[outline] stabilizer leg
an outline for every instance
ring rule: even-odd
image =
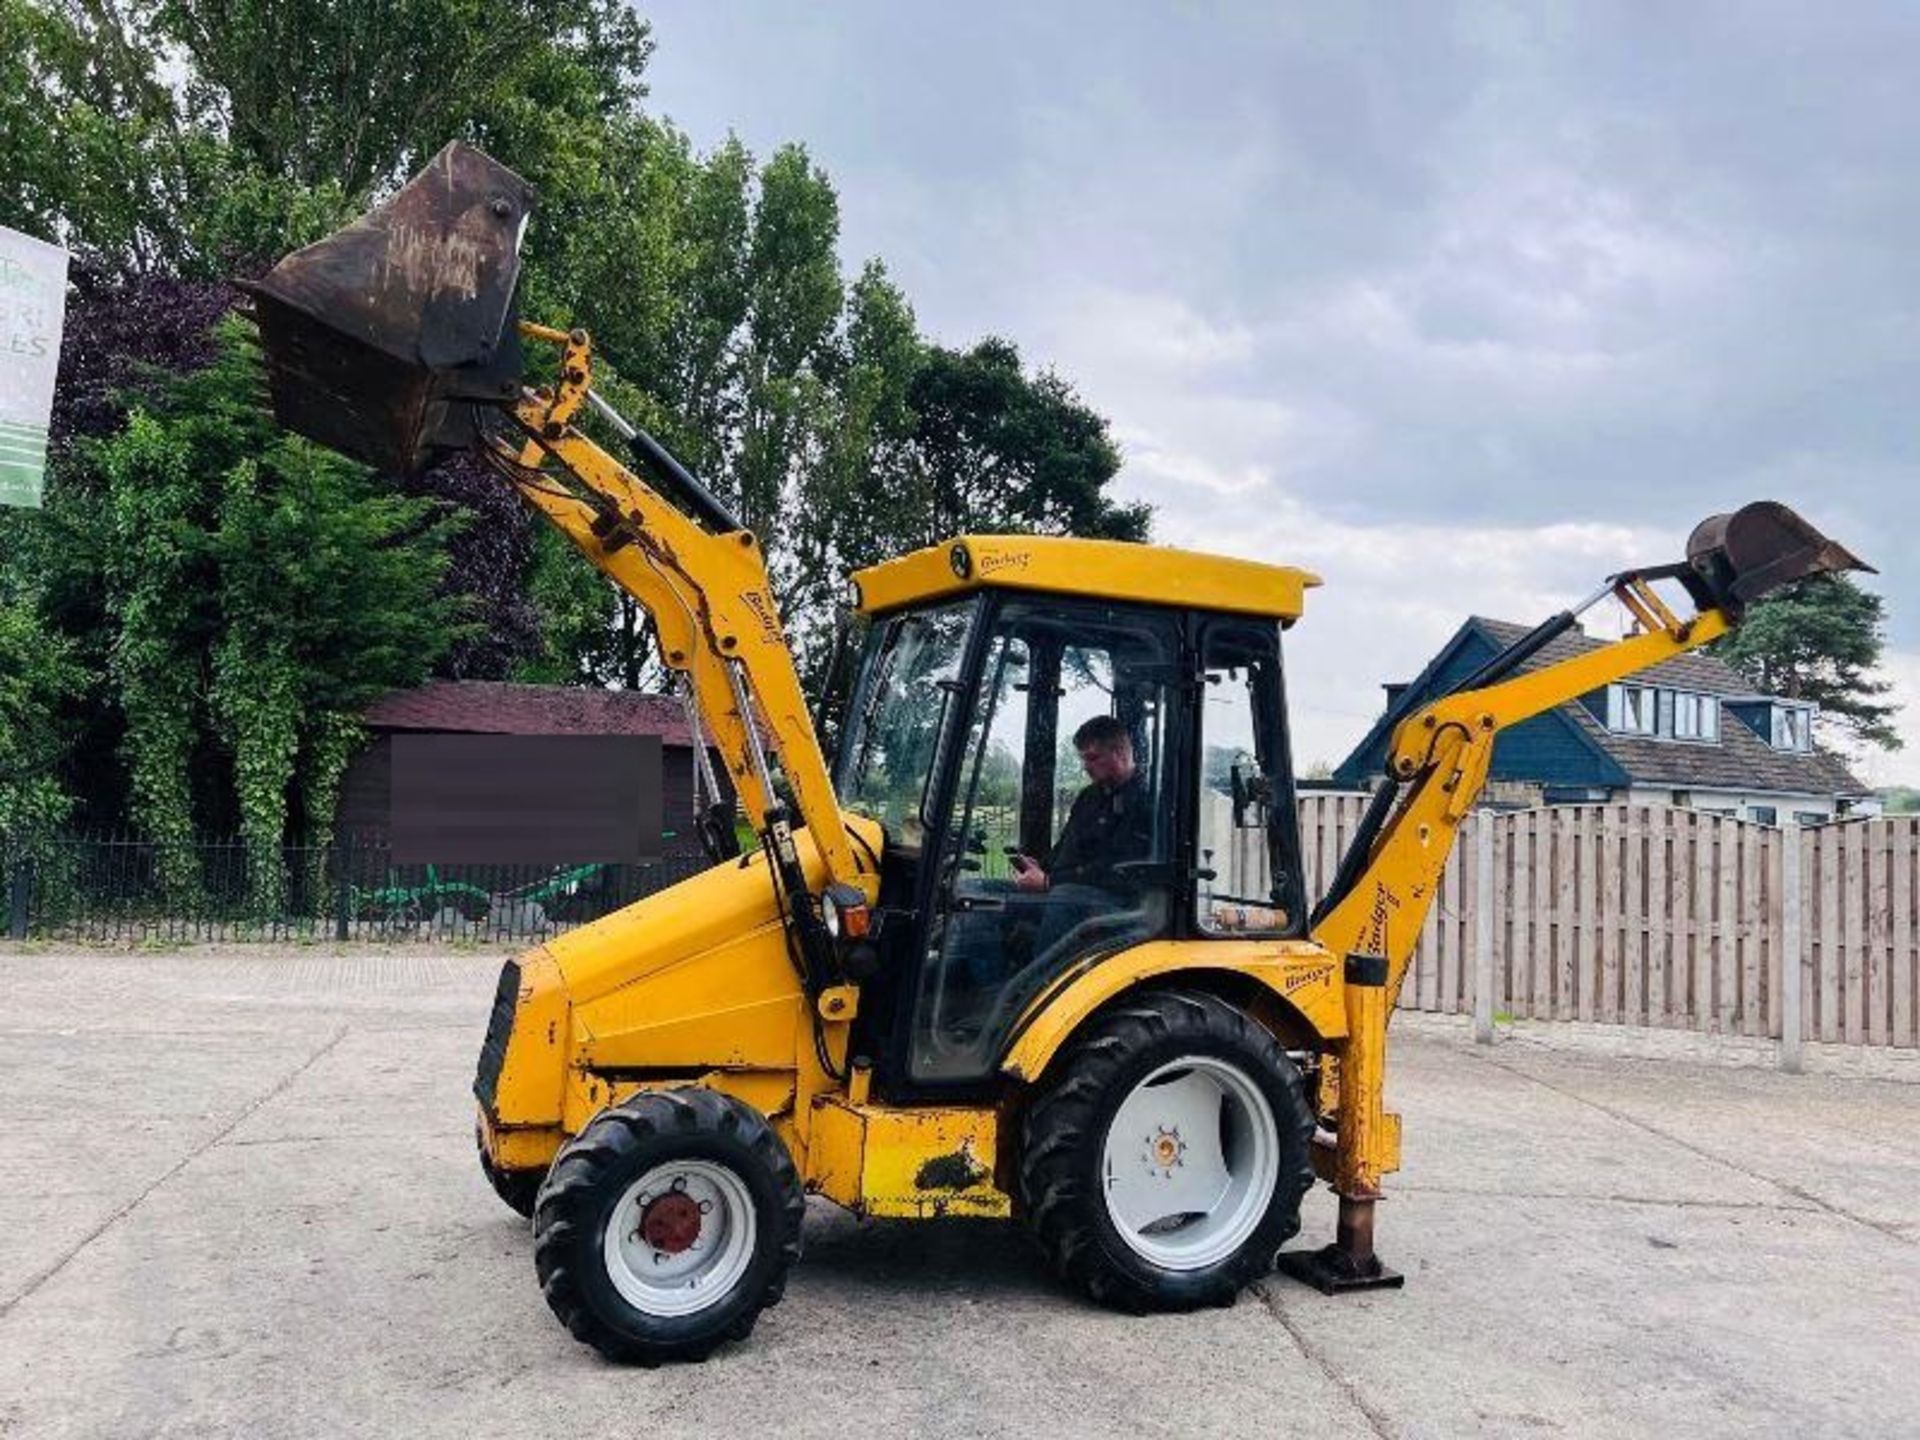
[[[1365,1290],[1403,1287],[1405,1276],[1384,1266],[1373,1249],[1375,1198],[1355,1199],[1341,1197],[1335,1242],[1314,1251],[1292,1251],[1281,1254],[1278,1264],[1279,1271],[1328,1295]]]
[[[1316,1251],[1292,1251],[1278,1257],[1279,1270],[1330,1295],[1359,1290],[1402,1287],[1405,1277],[1381,1264],[1374,1250],[1375,1207],[1380,1194],[1379,1176],[1398,1165],[1398,1122],[1383,1109],[1389,963],[1384,956],[1362,953],[1347,956],[1344,972],[1349,1036],[1339,1072],[1338,1144],[1332,1179],[1340,1197],[1335,1242]]]

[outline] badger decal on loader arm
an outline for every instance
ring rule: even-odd
[[[533,1219],[535,1267],[547,1301],[576,1337],[619,1360],[695,1359],[746,1333],[784,1289],[809,1191],[867,1215],[1013,1217],[1032,1228],[1059,1276],[1101,1302],[1139,1311],[1224,1303],[1276,1262],[1327,1290],[1399,1283],[1374,1254],[1373,1206],[1398,1160],[1399,1120],[1382,1107],[1388,1019],[1457,831],[1482,788],[1502,729],[1720,636],[1767,590],[1807,575],[1864,566],[1783,506],[1763,501],[1696,528],[1683,562],[1622,574],[1392,729],[1388,773],[1325,896],[1305,895],[1281,674],[1281,643],[1317,577],[1294,568],[1109,541],[963,535],[853,576],[865,644],[831,771],[808,714],[757,540],[709,490],[595,392],[589,336],[516,321],[512,300],[532,192],[516,174],[455,143],[382,207],[251,284],[277,416],[291,429],[389,472],[416,471],[453,450],[474,450],[648,613],[695,722],[696,759],[716,751],[761,843],[738,855],[724,806],[702,825],[714,864],[704,873],[517,957],[504,965],[474,1081],[481,1165],[502,1200]],[[1641,633],[1540,669],[1520,667],[1607,595],[1633,611]],[[1340,1196],[1334,1242],[1281,1255],[1316,1171]],[[527,345],[554,351],[555,382],[532,388],[522,378]],[[631,446],[623,462],[580,428],[592,412]]]

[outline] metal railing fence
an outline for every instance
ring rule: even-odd
[[[64,834],[28,840],[0,835],[0,939],[48,938],[101,943],[332,940],[534,941],[605,915],[707,869],[705,857],[679,855],[636,864],[396,865],[386,844],[346,835],[326,846],[287,845],[265,864],[238,839],[205,839],[169,844],[136,837]]]

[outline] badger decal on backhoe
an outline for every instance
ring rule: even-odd
[[[1298,569],[1134,544],[1020,536],[960,536],[853,576],[865,641],[832,769],[822,751],[776,614],[760,544],[704,485],[594,392],[590,337],[515,320],[512,301],[531,189],[489,157],[455,143],[381,208],[251,284],[277,414],[288,427],[387,471],[416,471],[452,450],[473,449],[649,613],[699,736],[719,755],[760,844],[739,855],[724,806],[703,817],[711,869],[505,964],[474,1082],[480,1162],[502,1200],[533,1219],[535,1268],[548,1302],[574,1335],[616,1360],[692,1359],[745,1334],[787,1283],[809,1191],[871,1216],[1013,1216],[1032,1229],[1059,1276],[1101,1302],[1139,1311],[1220,1304],[1280,1263],[1326,1291],[1400,1283],[1374,1254],[1374,1205],[1399,1155],[1399,1118],[1382,1108],[1389,1017],[1457,830],[1483,788],[1496,736],[1511,725],[1722,636],[1768,590],[1810,574],[1865,566],[1781,505],[1763,501],[1698,526],[1682,562],[1610,576],[1584,604],[1550,619],[1443,697],[1395,718],[1386,772],[1326,894],[1305,894],[1282,683],[1282,640],[1318,579]],[[1521,666],[1608,595],[1633,612],[1639,633],[1537,670]],[[1340,1197],[1333,1242],[1283,1253],[1316,1174]],[[521,378],[526,344],[555,351],[555,383],[532,389]],[[592,411],[632,448],[618,460],[579,426]]]

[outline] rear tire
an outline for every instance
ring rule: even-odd
[[[789,1153],[761,1114],[735,1098],[699,1088],[641,1093],[603,1112],[561,1150],[539,1191],[534,1216],[536,1270],[549,1306],[573,1335],[612,1361],[653,1365],[665,1360],[702,1361],[718,1343],[746,1338],[762,1310],[779,1302],[789,1268],[800,1256],[804,1194]]]
[[[1029,1107],[1023,1130],[1021,1181],[1028,1221],[1056,1274],[1104,1305],[1131,1311],[1175,1311],[1232,1303],[1242,1287],[1270,1271],[1281,1246],[1299,1230],[1299,1203],[1312,1182],[1310,1147],[1314,1124],[1301,1076],[1271,1034],[1244,1013],[1206,993],[1153,992],[1139,996],[1097,1019],[1060,1062],[1058,1081]]]

